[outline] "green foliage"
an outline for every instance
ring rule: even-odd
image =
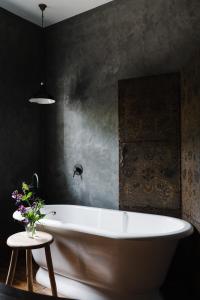
[[[26,201],[30,200],[31,196],[32,198],[33,193],[31,192],[26,193],[26,190],[25,193],[22,197],[22,201]]]
[[[34,191],[31,191],[32,187],[27,184],[24,181],[22,184],[22,194],[20,194],[17,190],[12,193],[12,199],[13,197],[16,201],[17,206],[18,204],[18,209],[21,213],[21,214],[25,219],[25,223],[33,225],[34,224],[41,219],[45,217],[45,214],[41,212],[41,210],[44,206],[45,205],[44,200],[40,198],[35,195]]]
[[[29,185],[24,182],[22,184],[22,188],[23,192],[25,192],[29,191]]]
[[[45,217],[45,214],[43,214],[39,211],[41,210],[37,208],[39,207],[32,207],[26,211],[23,215],[29,222],[30,223],[34,224],[36,222]]]

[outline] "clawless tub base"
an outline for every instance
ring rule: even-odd
[[[138,294],[130,295],[126,297],[123,295],[113,295],[108,291],[104,291],[99,289],[79,282],[65,277],[57,274],[54,275],[56,280],[58,293],[66,297],[74,299],[85,300],[134,300],[163,300],[163,298],[158,290],[150,291],[144,294]],[[36,281],[40,284],[49,288],[50,288],[49,276],[47,270],[40,267],[36,275]]]

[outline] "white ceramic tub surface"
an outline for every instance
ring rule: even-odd
[[[165,278],[178,242],[178,240],[191,234],[193,230],[189,223],[179,219],[162,216],[130,212],[117,211],[104,209],[69,205],[49,205],[45,207],[45,212],[56,211],[56,216],[50,215],[38,225],[38,229],[52,233],[55,240],[51,247],[54,267],[58,289],[60,293],[66,296],[82,300],[115,300],[122,299],[127,300],[138,299],[142,299],[160,299],[158,290]],[[48,274],[46,271],[46,264],[44,254],[42,250],[34,250],[34,258],[40,268],[37,274],[37,280],[45,286],[49,286]]]

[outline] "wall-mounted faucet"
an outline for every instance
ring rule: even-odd
[[[76,176],[80,176],[82,181],[83,168],[82,165],[78,164],[77,163],[74,167],[73,172],[73,178]]]
[[[32,188],[34,193],[37,193],[39,188],[39,177],[37,173],[33,173],[32,178],[32,182],[31,186]]]

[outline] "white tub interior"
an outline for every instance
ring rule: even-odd
[[[44,211],[49,212],[53,210],[57,213],[53,217],[50,213],[47,219],[43,220],[41,223],[48,226],[59,227],[75,230],[107,236],[121,238],[153,237],[174,235],[180,233],[191,233],[192,227],[189,223],[182,220],[170,217],[139,213],[110,210],[106,209],[67,205],[47,205]]]

